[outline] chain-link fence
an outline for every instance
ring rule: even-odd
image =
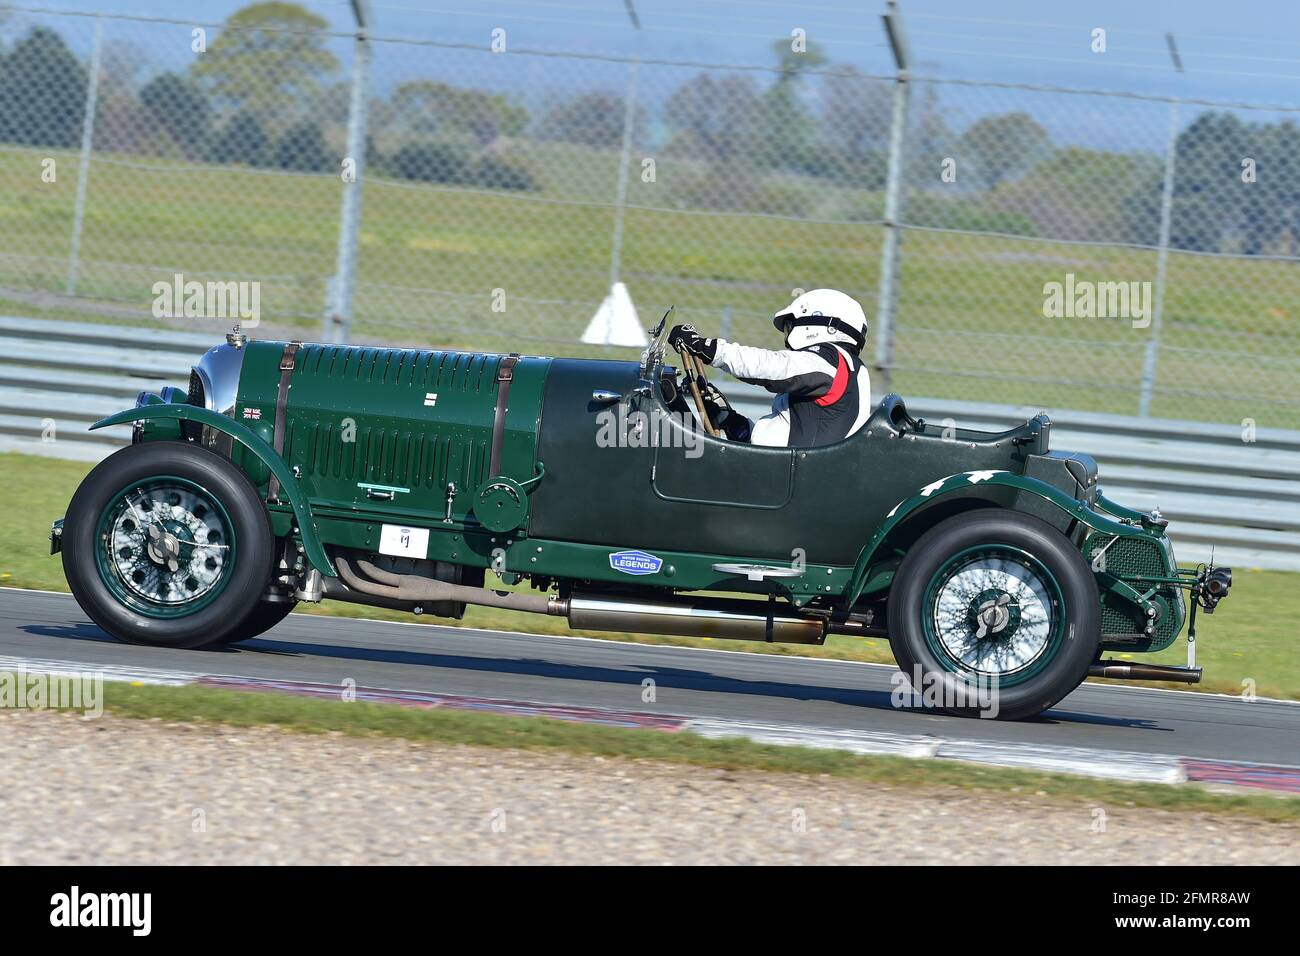
[[[1300,428],[1300,255],[1300,132],[1287,109],[913,77],[905,84],[788,44],[765,66],[730,66],[515,49],[504,34],[476,46],[377,36],[360,43],[307,10],[277,3],[246,8],[224,24],[11,10],[0,31],[0,310],[220,328],[208,298],[191,302],[185,283],[256,283],[261,324],[277,333],[365,341],[630,357],[634,351],[579,341],[616,281],[625,284],[645,326],[669,305],[707,332],[775,346],[769,316],[799,289],[833,286],[860,298],[871,320],[877,386],[915,395]],[[882,257],[897,284],[882,309]],[[896,115],[903,125],[891,177],[891,134]]]

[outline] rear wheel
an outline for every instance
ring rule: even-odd
[[[187,648],[213,643],[242,625],[253,611],[270,578],[273,540],[265,507],[247,478],[227,459],[191,443],[167,441],[132,445],[114,454],[91,471],[73,497],[63,526],[63,565],[71,590],[82,609],[106,632],[131,643]]]
[[[900,566],[889,599],[889,635],[895,658],[923,698],[949,713],[975,715],[984,712],[1007,720],[1034,716],[1059,702],[1083,681],[1099,645],[1098,594],[1093,576],[1079,551],[1060,532],[1039,519],[1015,512],[989,509],[956,516],[932,528],[913,545]]]

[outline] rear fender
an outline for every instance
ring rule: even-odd
[[[976,506],[1006,507],[1007,488],[1016,493],[1032,495],[1058,509],[1062,515],[1097,531],[1116,536],[1148,538],[1152,535],[1141,528],[1121,523],[1096,512],[1056,487],[1038,479],[1007,471],[975,471],[955,474],[927,485],[894,506],[860,553],[844,594],[846,606],[852,606],[861,596],[874,560],[889,553],[882,550],[892,534],[911,519],[924,520],[923,512],[943,502],[949,505],[964,498]]]
[[[136,421],[161,420],[194,421],[228,435],[253,453],[279,481],[282,495],[289,499],[302,540],[305,554],[312,567],[329,577],[337,576],[322,545],[306,494],[300,481],[273,447],[249,428],[213,410],[186,404],[150,404],[114,414],[91,425],[90,430]]]

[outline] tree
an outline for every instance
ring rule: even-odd
[[[865,76],[851,65],[841,72],[827,74],[821,88],[822,116],[822,136],[826,142],[851,156],[861,157],[869,153],[882,151],[886,148],[891,125],[893,92],[890,83]]]
[[[274,165],[281,169],[308,172],[323,172],[335,165],[335,158],[328,150],[319,124],[311,121],[303,121],[290,128],[276,145],[274,160]]]
[[[472,157],[462,144],[439,142],[411,142],[403,145],[390,158],[389,163],[394,175],[407,180],[453,184],[463,184],[472,182],[474,178]]]
[[[907,137],[906,148],[907,160],[904,171],[913,187],[921,189],[934,189],[943,187],[942,173],[944,161],[956,155],[956,138],[947,123],[934,84],[927,83],[922,86],[919,101],[914,100],[914,111]]]
[[[1270,157],[1259,153],[1262,137],[1232,114],[1209,111],[1202,113],[1180,132],[1176,142],[1176,162],[1170,221],[1170,246],[1195,251],[1220,251],[1228,234],[1241,234],[1243,251],[1259,251],[1269,237],[1258,208],[1253,226],[1248,224],[1245,205],[1249,202],[1269,202],[1268,190],[1257,183],[1242,182],[1242,159],[1250,157],[1257,161],[1257,170],[1270,166]],[[1132,230],[1152,245],[1157,241],[1164,173],[1153,170],[1135,191],[1127,207]]]
[[[1280,243],[1289,251],[1295,248],[1300,210],[1300,130],[1293,121],[1247,124],[1228,112],[1205,112],[1179,134],[1171,223],[1171,244],[1180,248],[1219,251],[1229,237],[1245,255],[1264,254]],[[1148,207],[1156,194],[1153,189],[1143,199]]]
[[[95,148],[110,152],[146,152],[157,134],[158,124],[139,100],[140,76],[149,60],[146,53],[137,43],[117,38],[104,38],[97,99],[94,139]]]
[[[1025,112],[1015,112],[984,117],[968,128],[958,140],[956,157],[959,169],[964,166],[972,170],[980,182],[990,190],[996,189],[999,184],[1020,174],[1033,167],[1050,149],[1050,139],[1046,131]]]
[[[702,73],[684,83],[673,92],[665,108],[665,120],[676,133],[671,145],[675,150],[692,154],[700,154],[705,159],[751,158],[762,134],[761,98],[753,79],[746,75],[726,75],[718,78],[708,73]]]
[[[1282,253],[1295,256],[1300,235],[1300,128],[1293,119],[1285,119],[1274,125],[1262,127],[1256,135],[1259,143],[1255,183],[1243,185],[1263,187],[1248,190],[1245,227],[1246,233],[1245,251],[1262,251],[1269,241],[1283,240]]]
[[[561,103],[549,110],[539,124],[538,135],[541,139],[576,143],[594,147],[618,147],[622,141],[626,107],[623,97],[607,92],[591,92]],[[638,109],[634,124],[643,122],[642,111]]]
[[[316,92],[338,68],[337,59],[325,48],[327,20],[296,5],[275,0],[243,7],[227,19],[219,35],[206,52],[198,56],[190,71],[194,79],[215,103],[223,111],[251,110],[262,122],[285,123],[306,113]]]
[[[828,60],[818,47],[809,43],[804,51],[797,53],[786,39],[773,42],[772,49],[779,59],[779,70],[776,81],[764,92],[762,101],[763,123],[762,148],[756,157],[762,164],[774,168],[802,168],[815,161],[813,155],[816,151],[814,118],[801,96],[802,78],[805,71],[823,66]]]
[[[235,164],[240,163],[255,167],[269,166],[269,139],[262,125],[252,113],[242,112],[233,116],[213,139],[210,157],[213,162]]]
[[[398,85],[390,99],[392,126],[399,132],[408,135],[437,135],[445,137],[471,139],[479,145],[488,145],[501,136],[515,136],[522,132],[528,122],[528,111],[523,107],[514,105],[504,96],[433,81],[413,81]]]
[[[990,208],[1022,215],[1035,224],[1034,234],[1072,240],[1122,242],[1132,240],[1125,201],[1134,184],[1146,182],[1152,174],[1159,176],[1161,165],[1157,158],[1146,153],[1105,151],[1070,146],[1055,150],[1015,182],[1004,185],[989,202]]]
[[[0,63],[0,139],[18,144],[61,147],[70,147],[79,143],[82,129],[88,78],[86,70],[56,32],[37,26],[27,34]]]
[[[195,158],[205,151],[210,132],[211,112],[207,99],[194,83],[182,76],[171,72],[158,75],[142,88],[139,95],[142,104],[159,124],[168,131],[189,158]]]

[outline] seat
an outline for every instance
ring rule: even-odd
[[[909,427],[919,429],[923,424],[909,415],[903,398],[895,393],[889,393],[883,397],[860,431],[875,428],[884,427],[900,434]]]

